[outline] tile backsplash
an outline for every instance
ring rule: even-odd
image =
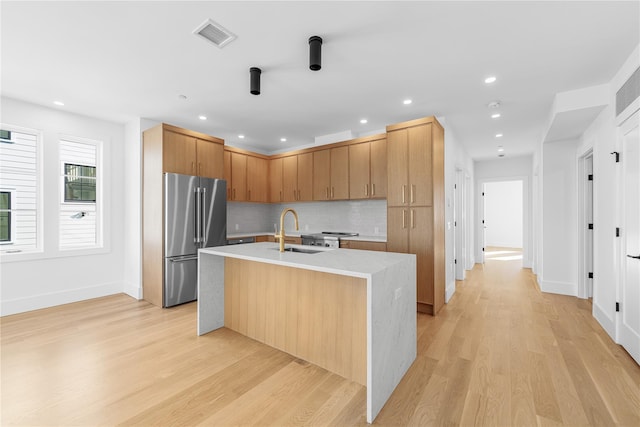
[[[386,228],[387,206],[386,200],[365,200],[353,201],[306,202],[302,203],[264,204],[233,202],[228,202],[227,213],[228,233],[259,232],[263,231],[270,232],[274,231],[274,224],[278,224],[281,210],[289,206],[298,212],[300,232],[341,231],[356,232],[362,235],[372,236],[377,235],[386,236]],[[293,216],[288,213],[285,223],[285,230],[295,230]]]

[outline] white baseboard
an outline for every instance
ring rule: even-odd
[[[447,285],[445,291],[445,304],[446,302],[447,304],[454,294],[456,290],[456,285],[454,280]]]
[[[614,317],[612,318],[608,312],[600,307],[594,300],[593,305],[593,309],[592,313],[594,317],[615,343],[616,341],[617,343],[615,312],[611,311]]]
[[[84,288],[73,289],[56,292],[41,294],[33,296],[8,300],[4,300],[0,302],[0,316],[5,316],[71,303],[115,294],[122,293],[122,282],[115,282]]]
[[[142,300],[143,298],[143,291],[141,286],[135,284],[129,283],[125,283],[123,287],[123,292],[132,297],[138,300]]]
[[[544,292],[565,295],[573,296],[577,296],[576,287],[575,283],[567,282],[563,282],[551,281],[545,280],[541,278],[538,282],[541,291]]]

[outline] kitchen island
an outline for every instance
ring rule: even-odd
[[[367,392],[367,422],[373,421],[416,357],[416,255],[343,249],[328,249],[297,245],[286,245],[294,250],[311,251],[316,253],[296,252],[279,252],[277,244],[265,242],[203,249],[199,250],[198,295],[198,336],[224,326],[366,386]]]

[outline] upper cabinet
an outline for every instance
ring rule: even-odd
[[[160,144],[162,148],[162,166],[163,172],[176,173],[213,178],[223,178],[224,169],[223,160],[224,141],[217,138],[168,125],[163,124]]]
[[[386,138],[382,135],[378,135],[375,139],[368,142],[356,143],[348,146],[349,150],[349,195],[350,199],[386,198],[387,194],[387,155]]]
[[[268,202],[268,192],[269,162],[266,157],[243,150],[232,147],[226,147],[225,152],[225,176],[227,180],[227,200],[232,201]]]
[[[293,155],[272,159],[270,163],[271,194],[270,201],[276,203],[281,202],[312,201],[313,160],[312,153],[303,153],[305,154]]]
[[[388,194],[387,198],[389,206],[432,206],[432,201],[432,124],[428,123],[418,126],[390,131],[387,135],[388,147],[388,169],[394,172],[388,175]]]
[[[313,200],[344,200],[349,199],[349,146],[337,147],[313,152]]]

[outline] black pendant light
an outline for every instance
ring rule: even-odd
[[[313,36],[309,38],[310,52],[310,59],[309,68],[314,71],[317,71],[321,69],[321,54],[322,38],[318,36]]]
[[[251,67],[250,70],[250,93],[254,95],[259,95],[260,93],[260,81],[261,69],[256,67]]]

